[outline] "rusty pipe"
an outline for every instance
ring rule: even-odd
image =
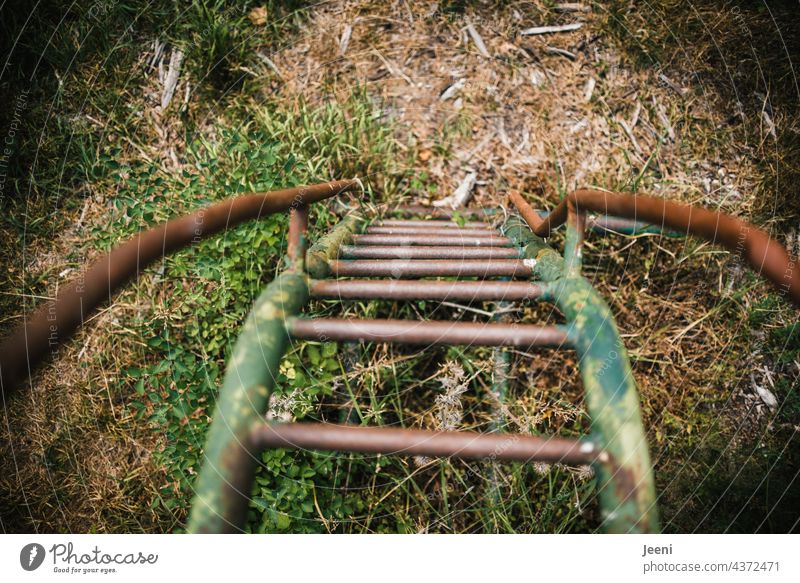
[[[508,198],[517,210],[524,221],[528,224],[531,229],[535,232],[537,227],[542,223],[542,219],[536,211],[521,195],[517,190],[510,190],[508,194]]]
[[[451,218],[456,216],[472,218],[493,218],[496,213],[495,209],[473,208],[465,208],[453,209],[449,208],[420,205],[400,205],[392,212],[403,215],[420,215],[433,218]]]
[[[669,231],[662,231],[658,226],[625,218],[598,215],[596,216],[586,217],[586,227],[596,232],[616,232],[624,234],[653,233],[661,233],[667,236],[675,236],[676,233]],[[541,224],[549,213],[532,208],[517,191],[509,191],[509,199],[533,231],[535,225]]]
[[[534,300],[542,297],[544,293],[542,286],[525,281],[410,281],[378,280],[324,280],[310,282],[310,293],[312,297],[330,299],[434,300],[445,301],[517,301]]]
[[[461,225],[450,220],[440,220],[434,219],[430,220],[422,219],[386,219],[374,222],[373,225],[377,226],[396,227],[411,227],[446,228],[491,228],[490,224],[486,222],[474,221],[468,221]]]
[[[531,277],[533,268],[522,259],[499,259],[495,260],[358,260],[333,261],[329,263],[331,274],[340,277],[386,277],[403,278],[426,277],[491,277],[508,276]]]
[[[568,340],[566,331],[559,327],[544,327],[532,325],[508,324],[492,324],[461,322],[390,320],[330,319],[323,318],[307,319],[293,318],[287,320],[287,327],[291,336],[296,339],[323,341],[364,341],[430,345],[439,344],[494,346],[512,346],[525,349],[533,347],[565,347]]]
[[[520,208],[520,212],[537,235],[543,237],[549,236],[552,229],[564,223],[567,218],[569,204],[573,204],[580,213],[591,211],[645,222],[677,231],[697,236],[722,246],[745,259],[757,273],[768,279],[781,294],[786,294],[796,305],[800,306],[800,269],[797,258],[791,257],[785,249],[765,232],[751,224],[726,214],[650,196],[612,193],[595,190],[578,190],[571,193],[557,205],[546,219],[530,222]]]
[[[398,235],[422,235],[426,236],[431,235],[457,236],[468,237],[494,237],[499,235],[497,230],[489,228],[463,228],[441,227],[406,227],[384,226],[371,226],[366,229],[366,233],[371,234]]]
[[[257,449],[274,448],[305,449],[329,451],[343,451],[373,454],[444,457],[455,457],[465,459],[484,459],[526,462],[536,460],[547,462],[580,465],[606,460],[607,456],[590,441],[516,434],[485,434],[463,431],[444,432],[382,427],[362,427],[317,423],[299,423],[271,424],[265,423],[255,427],[250,434],[249,444]]]
[[[307,241],[307,234],[309,219],[309,206],[304,204],[290,210],[290,216],[288,233],[287,252],[288,259],[292,265],[297,263],[304,264]]]
[[[434,245],[451,246],[496,246],[505,247],[511,245],[511,241],[506,237],[499,235],[477,237],[471,236],[443,235],[429,235],[404,236],[400,235],[355,235],[351,238],[353,243],[361,245],[404,245],[408,246],[415,245],[430,246]]]
[[[159,225],[128,240],[98,259],[77,278],[60,289],[56,297],[37,308],[0,346],[0,389],[6,398],[22,378],[27,376],[48,352],[52,353],[82,325],[96,307],[109,300],[114,292],[152,262],[170,253],[246,221],[322,200],[359,187],[356,180],[344,180],[265,193],[256,193],[234,197],[195,212]]]
[[[475,259],[511,259],[520,257],[520,252],[517,248],[505,247],[464,247],[430,246],[395,247],[389,246],[351,246],[347,245],[340,248],[340,257],[351,259],[454,259],[458,260]]]

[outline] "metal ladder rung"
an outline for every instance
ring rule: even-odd
[[[330,299],[438,300],[443,301],[451,300],[460,301],[513,301],[536,300],[544,294],[541,286],[529,282],[517,281],[438,281],[416,280],[358,280],[319,280],[310,282],[310,293],[312,297]]]
[[[357,246],[345,245],[340,248],[340,257],[350,259],[466,259],[504,259],[519,258],[522,254],[517,248],[505,247],[463,247],[441,246],[417,246],[407,247],[377,246]]]
[[[555,437],[542,437],[520,434],[497,433],[487,434],[463,431],[441,432],[411,429],[375,427],[363,427],[318,423],[296,423],[274,424],[264,423],[256,426],[250,433],[252,447],[257,449],[280,448],[355,452],[373,454],[443,457],[455,457],[465,459],[490,458],[494,460],[527,462],[536,460],[552,463],[579,464],[590,464],[596,461],[606,461],[607,455],[590,441]]]
[[[421,227],[369,226],[366,230],[366,234],[403,235],[422,235],[426,236],[430,235],[459,236],[467,238],[476,237],[488,237],[501,236],[499,232],[495,229],[487,228],[464,228],[442,227]]]
[[[472,236],[444,235],[368,235],[352,235],[353,244],[370,245],[420,245],[424,246],[439,245],[472,247],[476,246],[503,247],[513,246],[509,238],[499,235],[491,235],[478,237]]]
[[[450,220],[440,219],[387,219],[376,221],[372,224],[376,226],[407,227],[453,228],[490,228],[491,224],[479,221],[467,221],[463,226]]]
[[[421,205],[402,205],[395,208],[393,212],[398,214],[437,218],[451,218],[455,216],[470,218],[493,218],[498,214],[494,209],[474,208],[468,208],[450,209],[442,207],[438,207]]]
[[[525,260],[517,259],[500,259],[498,260],[347,260],[342,261],[336,260],[329,263],[332,275],[350,277],[383,277],[406,278],[429,277],[530,277],[532,273],[532,268]]]
[[[517,348],[550,347],[562,348],[568,346],[568,336],[565,328],[556,326],[519,325],[515,324],[451,322],[438,321],[426,322],[402,320],[331,319],[323,318],[290,318],[286,323],[290,336],[297,340],[336,341],[362,341],[436,345],[512,346]]]

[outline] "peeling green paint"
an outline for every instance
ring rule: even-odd
[[[343,219],[332,231],[322,237],[308,249],[306,256],[306,269],[311,276],[316,279],[324,279],[330,275],[330,269],[329,262],[337,257],[341,246],[347,243],[364,219],[358,215],[350,214]]]
[[[195,488],[196,496],[192,506],[188,528],[188,532],[226,532],[239,529],[244,522],[251,485],[254,464],[248,446],[250,430],[267,412],[269,396],[288,342],[284,321],[288,317],[298,314],[308,299],[307,277],[302,272],[286,271],[270,283],[260,295],[247,318],[235,345],[228,365],[207,439],[202,468]]]
[[[598,482],[604,529],[612,532],[658,532],[659,524],[655,500],[655,490],[649,453],[641,418],[638,392],[626,350],[620,338],[613,315],[603,299],[584,277],[568,277],[555,282],[554,301],[567,318],[570,341],[577,353],[586,396],[586,405],[591,418],[591,431],[599,446],[611,456],[612,464],[601,464],[598,468]]]
[[[580,275],[582,260],[582,250],[583,228],[575,224],[571,220],[567,222],[564,246],[565,272],[570,277]]]
[[[547,244],[545,240],[535,235],[519,217],[510,216],[501,230],[517,245],[523,248],[523,256],[535,260],[533,278],[547,282],[546,292],[542,299],[555,303],[567,318],[569,338],[578,355],[582,379],[586,394],[586,405],[592,421],[592,435],[595,441],[610,457],[607,462],[597,464],[598,483],[604,530],[615,533],[638,532],[659,532],[659,520],[655,500],[655,489],[649,452],[641,419],[638,391],[625,347],[620,338],[613,315],[605,301],[586,279],[568,266],[568,262]],[[573,233],[573,238],[564,253],[574,252],[577,233]]]

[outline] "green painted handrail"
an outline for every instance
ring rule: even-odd
[[[255,461],[252,456],[249,435],[252,428],[261,421],[268,408],[269,398],[289,339],[284,322],[287,317],[297,315],[308,300],[308,278],[302,271],[291,269],[284,272],[267,286],[256,301],[235,344],[224,378],[208,437],[189,520],[188,532],[239,532],[246,519]]]

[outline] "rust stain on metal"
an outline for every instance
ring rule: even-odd
[[[471,259],[508,259],[520,257],[520,252],[517,248],[505,247],[471,247],[421,246],[398,247],[390,246],[348,246],[341,246],[339,257],[357,259],[458,259],[462,260]]]
[[[329,451],[348,451],[375,454],[400,455],[416,455],[527,462],[537,460],[553,463],[578,464],[589,464],[595,461],[600,453],[592,442],[555,437],[542,437],[519,434],[485,434],[464,431],[440,432],[411,429],[345,426],[341,425],[309,423],[293,423],[289,424],[264,424],[253,429],[250,440],[256,448],[274,448],[311,449]]]
[[[375,234],[373,235],[353,235],[352,242],[358,245],[388,245],[392,246],[403,245],[415,245],[430,246],[434,245],[453,246],[510,246],[510,240],[504,236],[496,235],[476,237],[472,236],[444,235],[383,235]]]
[[[400,235],[422,235],[427,236],[432,235],[459,236],[467,238],[490,237],[495,237],[499,235],[498,231],[494,229],[478,228],[429,227],[405,227],[383,226],[371,226],[367,228],[366,233],[371,234]]]
[[[450,220],[432,219],[428,220],[424,219],[388,219],[376,221],[372,224],[376,226],[395,227],[415,227],[438,228],[491,228],[490,224],[486,222],[476,221],[467,221],[462,225]]]
[[[496,260],[359,260],[334,261],[330,262],[331,273],[336,276],[363,277],[389,277],[400,278],[423,277],[495,277],[502,276],[511,277],[515,276],[530,277],[533,268],[522,259],[500,259]]]
[[[516,208],[521,216],[534,232],[535,232],[538,226],[542,224],[543,220],[538,214],[517,191],[511,190],[508,194],[508,198]]]
[[[608,215],[642,221],[686,234],[694,235],[720,245],[745,259],[757,273],[769,280],[781,294],[787,295],[796,305],[800,306],[800,265],[797,258],[790,256],[783,246],[765,232],[751,224],[726,214],[685,204],[645,195],[630,195],[592,190],[576,190],[560,202],[547,218],[540,220],[530,217],[518,206],[523,217],[539,237],[549,236],[551,230],[566,222],[569,204],[573,204],[579,212],[591,211]],[[510,197],[515,205],[520,197]]]
[[[399,320],[335,319],[318,318],[311,319],[292,318],[286,322],[290,334],[294,339],[387,342],[414,344],[448,344],[463,345],[533,347],[568,347],[566,330],[559,327],[544,327],[532,325],[432,321],[426,322]]]
[[[394,212],[403,215],[422,215],[434,218],[451,218],[455,217],[478,218],[493,218],[496,214],[495,209],[473,208],[460,208],[456,210],[439,207],[435,207],[420,205],[401,205],[396,208]]]
[[[306,238],[308,227],[309,213],[309,209],[307,205],[301,205],[296,208],[291,208],[288,233],[287,254],[290,263],[294,264],[299,262],[302,267],[305,258],[306,244]]]
[[[474,301],[486,300],[499,301],[516,301],[533,300],[542,297],[544,291],[541,286],[525,281],[410,281],[354,280],[332,280],[328,281],[312,281],[310,285],[310,293],[313,297],[333,299],[439,300]]]

